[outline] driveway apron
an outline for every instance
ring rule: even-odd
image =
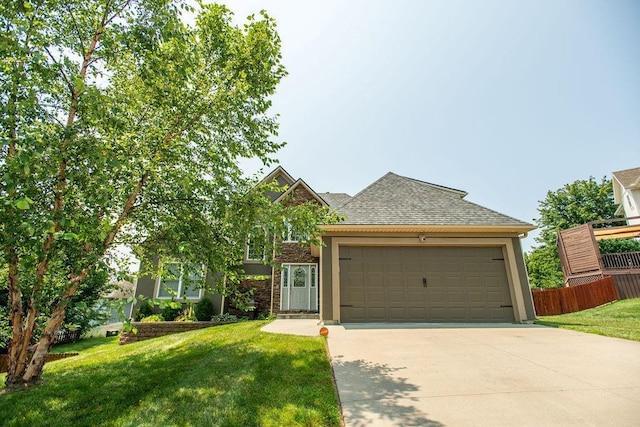
[[[640,426],[640,343],[631,341],[533,325],[475,325],[370,324],[329,326],[328,344],[346,426]]]

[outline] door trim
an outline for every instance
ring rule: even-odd
[[[290,273],[292,267],[305,266],[309,267],[308,275],[311,276],[311,268],[315,268],[315,287],[313,282],[309,281],[308,290],[306,297],[307,306],[306,310],[311,311],[318,311],[319,281],[319,271],[317,263],[307,263],[300,262],[296,263],[282,263],[281,266],[283,272],[285,265]],[[280,274],[280,311],[297,310],[305,310],[303,309],[291,309],[291,296],[292,280],[288,280],[288,286],[284,289],[284,274]],[[284,301],[283,295],[286,289],[287,293],[287,308],[284,308],[283,300]],[[312,300],[311,296],[312,292],[315,292],[315,306],[312,308]],[[288,279],[291,279],[290,275]],[[309,277],[310,281],[311,277]]]

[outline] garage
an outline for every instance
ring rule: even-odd
[[[340,281],[340,318],[343,323],[386,322],[479,322],[514,322],[514,314],[502,247],[435,247],[423,246],[403,247],[381,246],[342,246],[339,251]]]

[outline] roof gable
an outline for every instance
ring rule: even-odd
[[[300,191],[301,189],[305,191],[315,200],[323,206],[328,206],[328,203],[324,200],[310,187],[301,179],[299,179],[294,183],[283,193],[274,201],[277,202],[282,202],[288,197],[294,195]]]
[[[624,189],[636,189],[640,188],[640,167],[636,168],[618,171],[612,173],[613,180],[614,200],[617,203],[621,203],[622,197],[623,192],[624,194]]]
[[[281,166],[279,166],[271,172],[257,184],[260,185],[273,182],[275,180],[280,184],[284,183],[285,185],[290,186],[295,183],[295,179]]]

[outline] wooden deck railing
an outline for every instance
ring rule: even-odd
[[[603,265],[605,269],[640,269],[640,252],[628,252],[624,253],[614,253],[602,254],[602,259]]]

